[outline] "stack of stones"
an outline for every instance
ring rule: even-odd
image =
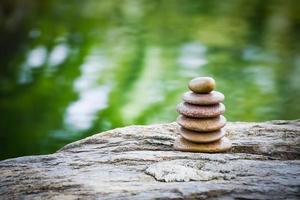
[[[182,97],[184,102],[179,104],[177,107],[177,112],[181,115],[177,118],[177,122],[180,126],[180,136],[176,140],[174,144],[174,148],[181,151],[200,152],[223,152],[231,148],[231,142],[225,137],[225,132],[222,128],[226,125],[226,118],[222,115],[225,111],[225,107],[222,103],[224,100],[224,96],[221,92],[214,91],[215,85],[214,79],[207,77],[198,77],[190,81],[188,86],[191,91],[184,93]]]

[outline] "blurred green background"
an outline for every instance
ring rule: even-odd
[[[0,153],[0,159],[32,154],[51,153],[68,143],[105,130],[133,124],[146,124],[172,122],[178,117],[175,109],[182,93],[187,90],[187,81],[196,76],[213,76],[217,82],[217,89],[225,94],[227,111],[225,115],[229,121],[260,121],[278,119],[295,119],[300,117],[300,50],[300,2],[296,0],[167,0],[42,0],[1,0],[0,5]]]

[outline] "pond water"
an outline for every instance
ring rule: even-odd
[[[78,0],[70,1],[46,0],[42,1],[5,1],[1,3],[0,22],[0,59],[1,63],[0,84],[0,159],[33,154],[52,153],[68,143],[102,131],[133,124],[146,124],[172,122],[178,117],[175,109],[182,93],[187,90],[187,81],[196,76],[213,76],[217,82],[217,89],[226,95],[226,118],[230,121],[260,121],[278,119],[295,119],[300,117],[299,99],[300,95],[300,58],[299,54],[300,16],[298,1],[271,0],[267,1],[255,0],[206,1],[192,0],[183,1],[157,0],[138,0],[110,1],[88,0],[83,2]]]

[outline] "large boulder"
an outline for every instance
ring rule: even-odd
[[[193,153],[174,151],[172,145],[178,133],[178,125],[174,123],[157,125],[124,127],[97,134],[82,140],[67,145],[54,154],[37,156],[29,156],[5,160],[0,162],[0,199],[132,199],[226,199],[299,199],[300,191],[300,120],[293,121],[274,121],[259,123],[247,123],[240,122],[230,123],[225,127],[228,137],[233,141],[233,147],[230,152],[214,154],[200,153]]]

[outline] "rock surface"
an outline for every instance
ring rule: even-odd
[[[260,123],[229,123],[225,128],[227,135],[233,143],[233,148],[227,153],[210,154],[204,153],[190,153],[174,151],[173,146],[174,141],[177,136],[179,127],[176,123],[146,126],[133,126],[107,131],[70,144],[53,154],[37,156],[29,156],[5,160],[0,162],[0,199],[152,199],[287,199],[299,199],[300,191],[300,120],[295,121],[275,121]]]

